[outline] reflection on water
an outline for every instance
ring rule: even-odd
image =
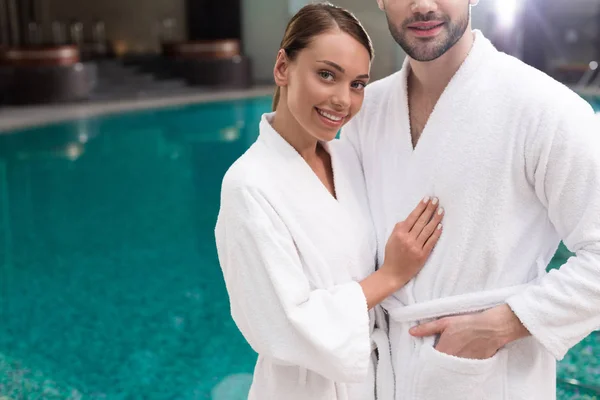
[[[213,230],[219,203],[220,182],[226,169],[256,138],[260,114],[269,110],[269,99],[212,104],[102,118],[23,131],[13,135],[0,136],[1,219],[0,254],[2,279],[0,352],[6,360],[0,370],[0,393],[19,398],[47,393],[44,398],[84,398],[131,399],[210,398],[211,393],[226,393],[236,385],[217,386],[226,378],[247,386],[242,378],[253,371],[255,356],[231,322],[227,299],[214,247]]]

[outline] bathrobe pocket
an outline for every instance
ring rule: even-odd
[[[464,359],[439,352],[432,347],[425,345],[421,349],[415,372],[415,394],[413,398],[417,400],[506,400],[506,387],[505,383],[507,355],[505,349],[501,349],[492,358],[483,360]]]

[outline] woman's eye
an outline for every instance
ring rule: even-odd
[[[357,81],[359,82],[354,82],[352,85],[353,88],[361,90],[365,88],[366,86],[367,85],[363,82]]]
[[[333,80],[334,77],[332,73],[328,71],[320,71],[319,73],[320,77],[326,80]]]

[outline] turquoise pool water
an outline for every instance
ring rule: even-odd
[[[255,140],[260,114],[270,109],[270,97],[247,100],[207,104],[125,114],[57,124],[0,136],[0,400],[34,399],[187,400],[197,399],[244,400],[256,357],[230,320],[227,298],[214,247],[213,228],[218,208],[221,177],[231,163]],[[577,380],[558,384],[560,399],[600,399],[593,386],[600,387],[600,338],[592,335],[574,349],[559,366],[561,378]],[[558,267],[569,254],[560,251],[552,264]]]

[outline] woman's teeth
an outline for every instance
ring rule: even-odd
[[[342,117],[338,117],[330,114],[326,112],[319,109],[316,110],[323,116],[335,122],[338,122],[342,120]]]

